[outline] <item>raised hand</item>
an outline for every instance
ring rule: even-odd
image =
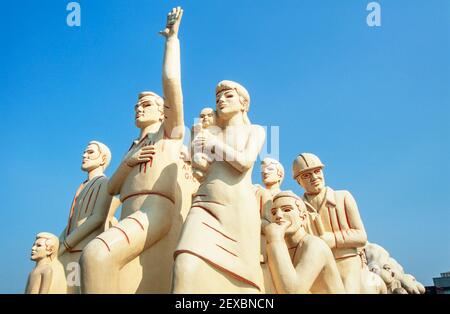
[[[126,164],[130,167],[133,167],[139,164],[148,162],[153,159],[153,155],[155,154],[155,146],[153,145],[149,145],[143,147],[136,152],[126,160]]]
[[[164,30],[159,32],[162,35],[167,38],[172,37],[177,37],[180,24],[183,13],[183,11],[180,6],[172,9],[172,11],[168,13],[166,26]]]

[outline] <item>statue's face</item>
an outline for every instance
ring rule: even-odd
[[[286,234],[292,234],[296,232],[301,226],[305,218],[306,220],[306,215],[300,215],[300,212],[295,202],[295,199],[290,197],[280,197],[275,200],[271,209],[271,221],[280,225],[284,224],[288,224],[289,226],[286,231]]]
[[[216,97],[216,106],[217,114],[222,117],[227,116],[232,116],[237,113],[243,110],[245,106],[241,102],[238,93],[233,89],[228,89],[230,90],[225,90],[219,93]]]
[[[280,174],[279,176],[278,170],[275,164],[274,163],[270,163],[266,164],[267,163],[262,163],[261,166],[261,174],[263,183],[267,186],[267,185],[271,185],[276,183],[280,181],[281,179]]]
[[[213,109],[209,108],[205,108],[201,111],[200,116],[200,121],[202,125],[202,128],[206,129],[208,127],[216,124],[215,119],[215,115]]]
[[[162,121],[163,117],[163,109],[157,104],[156,97],[152,96],[145,96],[139,100],[135,107],[135,123],[137,127],[141,129],[160,121]]]
[[[36,261],[38,261],[46,257],[47,257],[48,254],[45,242],[46,242],[46,239],[42,238],[37,238],[39,239],[36,239],[32,247],[31,252],[31,260]]]
[[[100,151],[98,145],[94,144],[89,144],[85,150],[82,156],[82,164],[81,169],[84,171],[88,172],[93,170],[99,167],[103,164],[103,159]]]
[[[323,168],[316,168],[303,172],[297,177],[297,181],[304,189],[308,194],[316,194],[320,193],[325,186],[324,175],[322,169]]]

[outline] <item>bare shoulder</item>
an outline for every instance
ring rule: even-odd
[[[251,126],[250,124],[250,129],[252,133],[257,135],[264,136],[265,136],[265,129],[261,126],[256,124],[252,124]]]
[[[53,274],[53,270],[51,266],[50,265],[46,265],[42,267],[39,271],[43,276],[48,276]]]
[[[318,254],[328,256],[332,256],[332,254],[331,250],[327,244],[320,238],[316,236],[308,234],[305,238],[304,241],[303,245],[306,250],[313,250]]]

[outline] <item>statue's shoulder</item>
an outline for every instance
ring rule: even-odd
[[[249,129],[251,134],[260,138],[265,139],[265,134],[266,136],[265,130],[262,126],[255,124],[253,124],[249,126]]]

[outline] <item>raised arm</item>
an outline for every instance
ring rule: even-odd
[[[166,39],[162,75],[164,95],[164,111],[165,119],[163,124],[165,133],[166,136],[173,139],[181,139],[184,134],[183,103],[183,98],[181,84],[180,53],[180,46],[178,38],[178,32],[183,12],[182,8],[178,7],[172,10],[168,15],[167,22],[165,30],[160,32]]]

